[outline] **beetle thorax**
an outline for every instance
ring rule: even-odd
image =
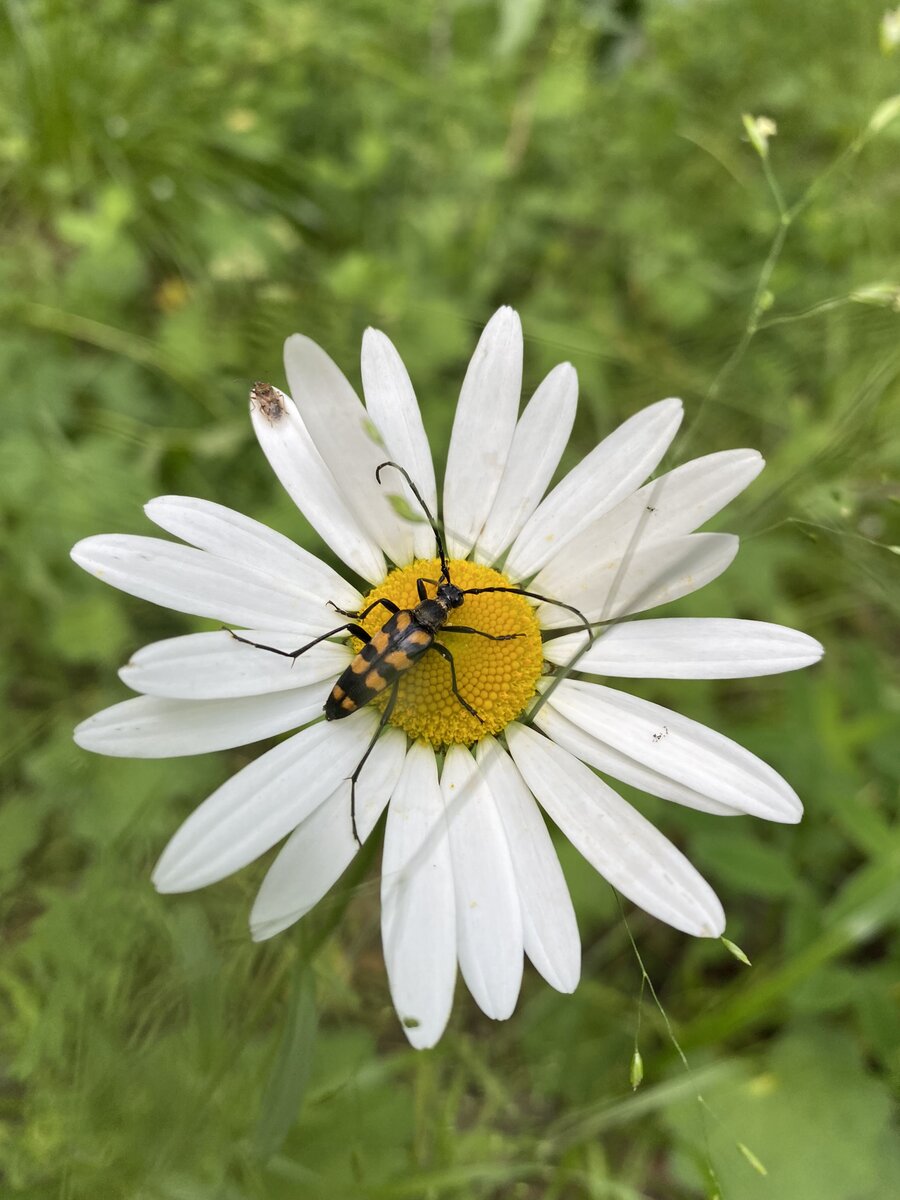
[[[446,624],[449,613],[448,608],[438,597],[420,602],[414,609],[415,620],[432,632],[436,632]]]

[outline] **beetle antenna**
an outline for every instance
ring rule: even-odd
[[[450,582],[449,568],[443,539],[436,522],[421,494],[404,467],[395,462],[388,460],[378,466],[375,473],[377,482],[381,484],[381,472],[386,467],[392,467],[400,472],[404,477],[409,487],[422,509],[434,534],[436,541],[442,568],[441,579]]]

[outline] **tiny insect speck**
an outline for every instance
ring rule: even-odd
[[[253,385],[250,394],[250,406],[252,411],[259,411],[272,424],[280,421],[286,411],[285,396],[281,391],[270,384],[263,382],[258,382]]]

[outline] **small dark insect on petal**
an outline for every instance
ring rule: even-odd
[[[250,406],[252,410],[261,412],[270,424],[274,424],[280,420],[286,411],[285,396],[281,391],[269,383],[257,382],[252,387],[250,393]]]

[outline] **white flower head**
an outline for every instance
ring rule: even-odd
[[[150,520],[181,541],[118,534],[86,538],[71,553],[81,567],[132,595],[240,629],[192,634],[145,646],[120,672],[137,696],[87,719],[75,732],[81,747],[115,756],[164,757],[225,749],[292,732],[206,798],[177,831],[155,867],[154,882],[161,892],[189,891],[219,881],[285,840],[260,889],[250,917],[253,938],[267,939],[303,917],[339,878],[386,810],[381,890],[383,944],[392,999],[412,1045],[425,1048],[439,1040],[450,1014],[457,966],[478,1005],[492,1018],[507,1018],[516,1004],[526,955],[554,989],[574,991],[581,971],[576,916],[541,809],[600,873],[632,902],[685,933],[720,936],[725,918],[716,894],[679,851],[596,772],[703,812],[797,822],[802,808],[790,785],[753,754],[690,719],[595,680],[606,678],[733,678],[792,670],[817,661],[823,649],[803,633],[750,620],[629,619],[697,589],[723,572],[738,551],[736,537],[696,531],[755,478],[764,462],[755,450],[722,450],[653,478],[683,418],[680,400],[666,399],[637,413],[607,437],[545,496],[573,426],[577,377],[569,363],[554,368],[519,414],[523,349],[519,317],[503,307],[486,326],[465,375],[453,427],[441,506],[429,446],[410,378],[388,337],[368,329],[361,348],[365,405],[324,350],[300,334],[287,339],[284,359],[292,397],[262,383],[251,391],[251,419],[261,446],[287,492],[362,588],[280,534],[211,501],[165,495],[145,506]]]

